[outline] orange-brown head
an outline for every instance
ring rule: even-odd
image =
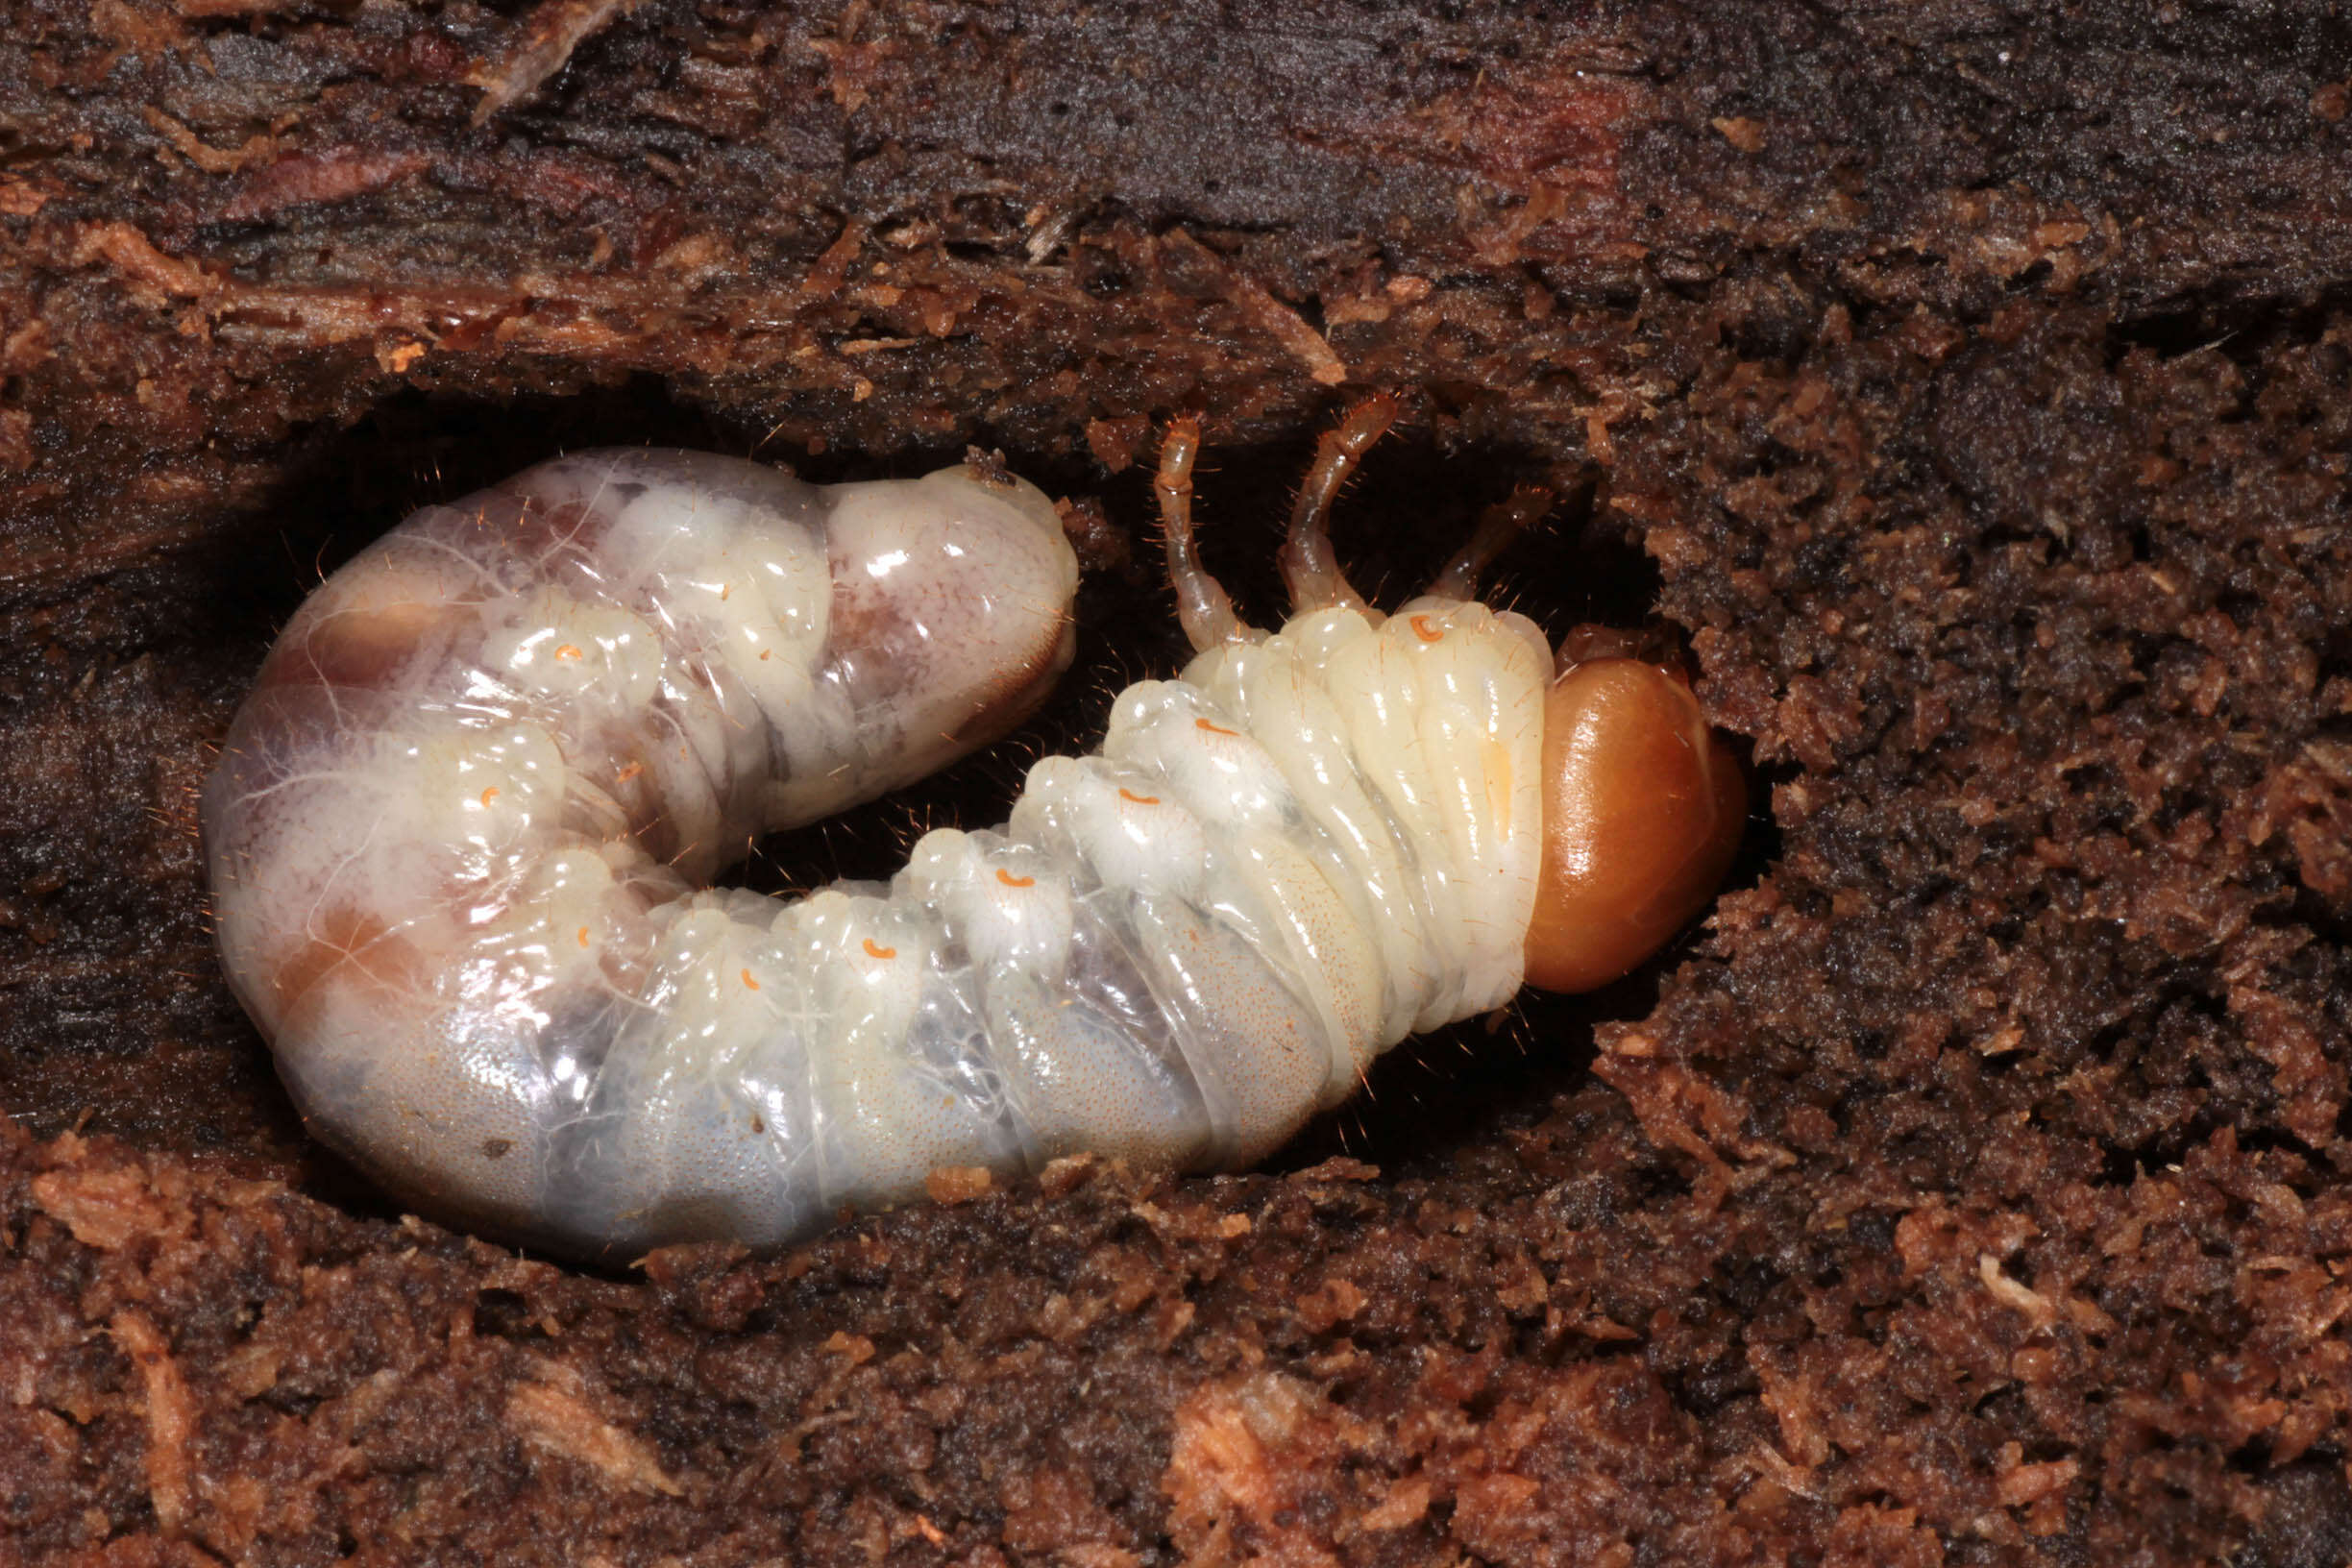
[[[1543,845],[1535,909],[1526,942],[1526,984],[1557,992],[1590,990],[1627,973],[1654,951],[1711,899],[1735,852],[1746,815],[1746,785],[1739,763],[1709,726],[1687,682],[1678,672],[1632,657],[1600,657],[1570,665],[1547,693],[1542,760]]]

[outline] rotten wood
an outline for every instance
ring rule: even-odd
[[[2352,276],[2352,22],[2322,8],[1681,5],[912,4],[336,7],[306,0],[0,2],[0,1525],[46,1554],[320,1557],[389,1542],[466,1559],[1245,1560],[1954,1559],[2297,1562],[2352,1530],[2343,1360],[2345,769],[2344,302]],[[1154,429],[1199,414],[1210,515],[1265,515],[1339,403],[1381,387],[1406,402],[1386,478],[1351,498],[1345,545],[1423,571],[1410,547],[1528,480],[1582,499],[1519,557],[1521,601],[1572,624],[1593,580],[1692,644],[1703,698],[1769,770],[1745,882],[1591,1046],[1592,1012],[1532,1008],[1524,1057],[1443,1044],[1341,1128],[1381,1164],[1207,1185],[1095,1171],[872,1220],[785,1260],[668,1255],[625,1283],[563,1274],[395,1217],[305,1139],[213,964],[189,802],[262,648],[314,576],[401,514],[565,446],[662,439],[763,453],[832,477],[992,450],[1053,485],[1106,560],[1141,514]],[[1164,602],[1107,573],[1084,607],[1094,689],[1160,670]]]

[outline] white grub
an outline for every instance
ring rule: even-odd
[[[1125,690],[1095,755],[1040,760],[1005,826],[927,834],[890,884],[842,884],[789,901],[707,885],[756,835],[814,820],[918,776],[1017,722],[1066,664],[1076,567],[1051,503],[1026,483],[969,467],[918,480],[820,488],[748,462],[675,452],[592,452],[548,463],[458,503],[421,511],[336,574],[296,614],[236,722],[203,805],[225,965],[313,1129],[430,1216],[574,1256],[624,1260],[667,1242],[718,1237],[773,1247],[821,1229],[839,1212],[909,1202],[943,1168],[1018,1175],[1086,1151],[1183,1169],[1248,1164],[1353,1090],[1369,1060],[1409,1033],[1497,1008],[1517,991],[1536,879],[1546,641],[1529,621],[1454,597],[1423,597],[1385,619],[1327,575],[1296,577],[1297,613],[1272,635],[1226,620],[1179,678]]]

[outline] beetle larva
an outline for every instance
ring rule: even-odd
[[[980,1165],[1010,1175],[1081,1149],[1195,1170],[1252,1164],[1353,1088],[1370,1059],[1408,1034],[1502,1005],[1524,978],[1590,985],[1629,968],[1709,897],[1737,836],[1743,785],[1681,682],[1636,660],[1587,661],[1554,683],[1550,646],[1530,621],[1476,603],[1470,584],[1500,533],[1490,526],[1427,595],[1384,621],[1333,568],[1323,517],[1338,479],[1392,414],[1376,400],[1327,439],[1283,558],[1295,613],[1274,636],[1247,629],[1191,554],[1188,473],[1198,430],[1179,420],[1159,475],[1180,615],[1198,651],[1181,677],[1122,692],[1098,754],[1040,760],[1002,828],[928,833],[889,885],[842,883],[790,902],[705,884],[754,835],[814,820],[915,777],[1017,722],[1067,662],[1076,565],[1052,504],[1026,483],[973,466],[908,481],[814,487],[750,462],[671,452],[592,452],[544,464],[454,505],[422,510],[338,572],[305,603],[271,652],[203,799],[224,962],[311,1127],[434,1217],[588,1258],[714,1237],[768,1247],[919,1193],[933,1169]]]

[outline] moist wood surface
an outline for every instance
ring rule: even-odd
[[[0,6],[0,1544],[37,1560],[1161,1563],[2341,1563],[2352,1552],[2347,911],[2352,909],[2352,396],[2344,307],[2352,273],[2352,25],[2320,7],[723,6],[543,9],[104,0]],[[1708,930],[1609,995],[1417,1047],[1268,1176],[1177,1183],[1099,1167],[852,1225],[780,1260],[672,1252],[621,1279],[575,1275],[396,1216],[306,1143],[211,960],[188,796],[273,631],[309,582],[404,512],[572,446],[646,439],[765,453],[820,478],[916,470],[976,442],[1142,534],[1154,421],[1201,410],[1212,559],[1262,604],[1285,480],[1352,390],[1400,388],[1410,425],[1344,503],[1342,550],[1399,588],[1519,478],[1576,498],[1506,562],[1511,593],[1549,617],[1657,613],[1688,639],[1705,700],[1758,764],[1752,841]],[[1034,745],[1084,743],[1113,684],[1172,667],[1164,599],[1106,570],[1081,605],[1091,666]],[[1016,757],[754,867],[772,885],[886,865],[912,813],[985,815]]]

